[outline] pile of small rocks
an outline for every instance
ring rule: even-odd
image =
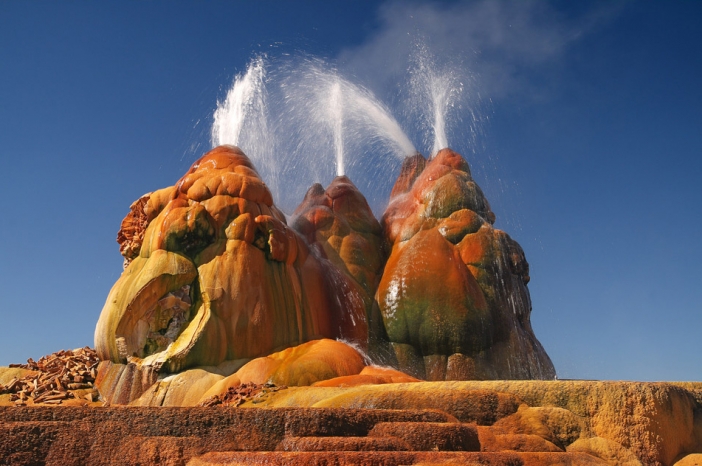
[[[287,388],[287,386],[278,386],[269,383],[263,384],[245,383],[235,387],[231,387],[223,394],[213,396],[200,403],[200,406],[208,407],[218,405],[224,405],[237,407],[245,402],[250,400],[254,403],[260,402],[264,400],[266,395]]]
[[[0,394],[11,393],[10,400],[21,406],[25,406],[30,398],[34,404],[61,404],[64,399],[77,398],[76,394],[90,402],[94,401],[99,395],[93,385],[97,374],[97,367],[100,361],[95,351],[88,347],[71,350],[64,350],[42,357],[36,362],[30,358],[26,364],[11,364],[10,367],[26,369],[33,372],[21,378],[15,378],[6,385],[0,385]]]

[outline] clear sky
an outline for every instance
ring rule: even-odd
[[[532,325],[562,378],[650,380],[701,380],[702,374],[702,133],[702,1],[587,2],[330,2],[326,0],[299,2],[80,2],[0,2],[0,288],[0,366],[60,350],[92,344],[94,328],[108,292],[123,270],[115,235],[130,203],[144,193],[173,184],[208,147],[212,114],[233,80],[261,52],[274,59],[304,55],[322,58],[368,88],[393,109],[404,96],[397,76],[407,71],[406,53],[419,36],[439,58],[458,57],[471,69],[481,122],[477,140],[469,140],[465,128],[453,127],[448,143],[465,154],[498,219],[496,225],[521,243],[531,267]]]

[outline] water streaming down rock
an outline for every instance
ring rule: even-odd
[[[379,314],[375,314],[373,305],[376,288],[381,275],[384,262],[381,228],[373,214],[364,196],[346,175],[335,178],[326,190],[319,184],[313,185],[308,191],[303,200],[294,213],[290,223],[292,228],[302,235],[313,251],[333,264],[346,279],[337,288],[341,290],[340,297],[350,303],[352,308],[356,308],[356,303],[360,302],[365,311],[362,321],[358,319],[359,328],[370,325],[382,325]],[[379,333],[378,328],[372,329],[373,337]]]
[[[505,233],[493,227],[495,216],[480,187],[473,181],[468,163],[458,154],[448,149],[442,149],[428,162],[420,155],[406,159],[387,209],[381,220],[385,238],[391,248],[374,300],[382,316],[390,347],[390,362],[409,374],[431,380],[490,379],[550,379],[555,375],[553,364],[534,334],[530,324],[531,302],[528,289],[529,267],[521,247]]]

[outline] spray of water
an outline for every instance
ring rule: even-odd
[[[271,190],[276,193],[280,174],[275,159],[276,143],[269,116],[268,94],[266,84],[267,73],[265,56],[258,56],[251,61],[245,73],[236,76],[233,83],[224,100],[219,102],[214,113],[214,120],[211,133],[211,141],[213,146],[228,144],[239,146],[251,159],[265,181],[270,184]]]
[[[409,114],[411,119],[416,120],[424,135],[424,141],[425,148],[431,146],[431,156],[435,155],[438,151],[449,146],[448,137],[450,128],[460,121],[462,111],[468,97],[465,91],[466,81],[471,78],[463,67],[454,63],[439,63],[431,53],[425,42],[421,41],[416,43],[410,60],[409,75]]]
[[[214,123],[212,127],[212,145],[230,144],[235,145],[241,144],[241,135],[244,123],[249,121],[252,114],[265,106],[264,95],[264,84],[265,72],[264,61],[262,57],[258,57],[250,63],[245,74],[239,74],[235,78],[232,86],[223,102],[218,102],[218,106],[214,114]]]
[[[335,150],[336,162],[336,172],[337,176],[341,176],[345,174],[344,167],[343,127],[343,118],[344,106],[343,97],[340,80],[338,80],[332,84],[329,95],[328,109],[330,114],[328,120],[332,128],[333,138]]]
[[[337,176],[345,174],[349,164],[353,164],[366,152],[372,151],[379,157],[389,155],[400,160],[415,152],[415,148],[389,110],[369,90],[346,79],[324,62],[316,59],[306,59],[281,73],[284,105],[281,123],[294,137],[297,149],[314,152],[327,151],[335,156]]]
[[[250,63],[245,73],[237,75],[224,100],[219,102],[215,112],[211,138],[213,146],[224,144],[238,145],[252,160],[273,193],[276,204],[286,212],[292,211],[310,185],[317,182],[327,185],[334,176],[348,175],[365,195],[377,215],[384,209],[393,179],[404,157],[417,153],[415,146],[388,108],[368,89],[349,80],[327,62],[316,58],[298,56],[290,59],[269,60],[265,57],[256,57]],[[432,155],[449,144],[449,135],[467,111],[473,117],[469,130],[475,136],[476,118],[471,105],[466,105],[466,82],[470,81],[465,69],[446,63],[438,64],[425,45],[419,42],[410,60],[408,84],[406,88],[407,106],[403,113],[405,125],[419,134],[422,144]]]
[[[264,179],[268,182],[277,204],[285,211],[291,212],[308,187],[316,181],[326,185],[335,176],[350,174],[359,188],[368,188],[367,199],[379,211],[388,193],[377,192],[377,182],[368,177],[369,173],[385,172],[392,173],[404,157],[417,151],[391,113],[369,90],[348,80],[322,60],[303,58],[273,64],[264,57],[258,57],[251,61],[246,72],[235,77],[232,87],[215,111],[211,137],[213,146],[224,144],[238,145],[250,157]]]

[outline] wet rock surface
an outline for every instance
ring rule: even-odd
[[[313,185],[307,192],[304,199],[292,215],[291,226],[303,236],[308,244],[322,257],[331,262],[339,272],[329,276],[329,286],[341,290],[340,297],[344,299],[345,317],[344,327],[354,329],[346,332],[348,338],[365,347],[368,343],[369,333],[368,323],[372,320],[373,304],[378,281],[382,273],[384,262],[382,247],[382,231],[365,198],[347,176],[340,176],[335,178],[326,190],[319,184]]]
[[[392,193],[389,205],[381,221],[386,242],[391,251],[377,291],[376,300],[392,350],[393,362],[403,372],[428,380],[508,379],[552,379],[555,371],[550,359],[532,331],[530,323],[531,303],[528,288],[529,268],[521,247],[505,233],[493,227],[495,216],[481,190],[472,178],[468,165],[460,155],[448,149],[443,149],[427,162],[416,155],[406,160]]]
[[[117,238],[128,265],[109,295],[98,322],[95,334],[96,350],[101,359],[117,363],[148,367],[159,373],[175,373],[195,366],[215,366],[225,361],[264,356],[281,349],[319,338],[349,338],[361,342],[367,341],[366,313],[362,302],[350,306],[346,291],[327,283],[339,270],[328,261],[318,256],[296,232],[287,226],[285,217],[273,204],[270,192],[247,157],[237,147],[221,146],[207,153],[173,186],[146,195],[132,205]]]
[[[335,178],[327,188],[314,184],[294,213],[290,228],[249,159],[236,147],[223,146],[206,153],[174,186],[146,194],[132,204],[117,236],[127,267],[109,295],[95,331],[96,349],[101,359],[135,368],[125,372],[144,375],[133,383],[138,390],[114,398],[131,402],[153,374],[171,374],[197,367],[214,367],[229,361],[255,358],[321,338],[341,338],[362,348],[377,363],[391,366],[414,378],[430,380],[512,379],[552,378],[556,371],[531,329],[528,264],[519,245],[503,232],[492,227],[495,217],[462,156],[446,148],[427,161],[420,153],[406,158],[380,224],[362,194],[345,175]],[[358,376],[358,372],[328,376]]]

